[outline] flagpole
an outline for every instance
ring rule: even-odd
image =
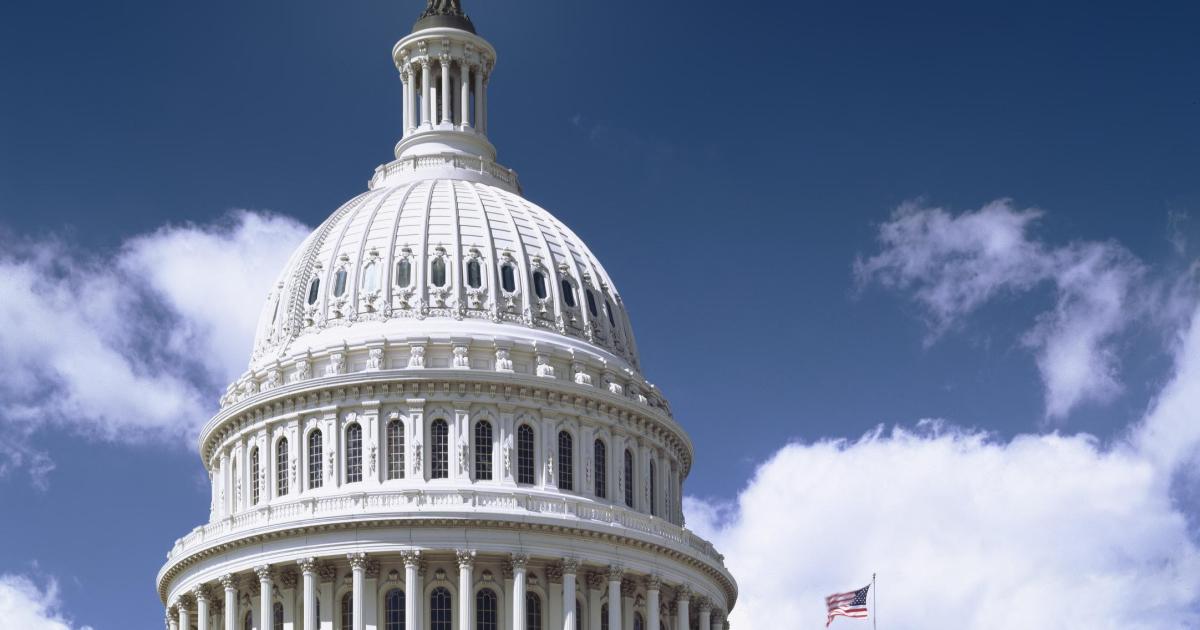
[[[873,630],[877,630],[877,602],[876,597],[877,593],[876,584],[876,574],[874,572],[872,578],[872,587],[871,591],[872,595],[872,612]]]

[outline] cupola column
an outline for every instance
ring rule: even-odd
[[[418,569],[420,561],[419,551],[407,551],[402,554],[405,570],[405,627],[415,629],[421,627],[418,614],[419,603],[422,599],[418,575]]]
[[[576,617],[576,581],[578,565],[578,561],[572,558],[564,559],[562,564],[563,576],[562,606],[564,623],[562,630],[577,630],[580,621]]]
[[[273,595],[272,590],[273,585],[272,581],[273,573],[270,565],[262,565],[264,566],[255,567],[254,571],[259,578],[260,586],[260,616],[259,614],[260,626],[265,629],[273,627],[271,618],[272,614]]]
[[[421,77],[421,110],[420,121],[422,127],[431,124],[432,100],[431,95],[432,88],[431,81],[431,76],[432,64],[428,58],[424,58],[419,61]]]
[[[621,630],[621,624],[622,620],[621,607],[622,602],[621,595],[621,585],[623,577],[623,570],[619,567],[615,565],[611,565],[608,570],[607,576],[608,582],[608,614],[609,630]]]
[[[482,64],[475,66],[475,71],[473,76],[475,89],[475,108],[474,125],[475,129],[481,133],[485,132],[483,123],[484,101],[483,68]]]
[[[698,628],[701,630],[708,630],[711,625],[711,618],[712,606],[711,601],[706,598],[701,598],[698,603]]]
[[[461,90],[459,104],[460,102],[459,124],[462,129],[470,128],[470,91],[471,87],[470,78],[470,65],[466,59],[459,60],[460,79],[459,81]]]
[[[306,630],[310,628],[316,629],[318,624],[316,607],[317,603],[317,558],[310,557],[298,561],[302,575],[302,604],[303,626]]]
[[[467,628],[474,624],[469,621],[474,619],[473,605],[475,600],[472,593],[474,583],[473,576],[473,565],[476,553],[472,550],[457,550],[456,554],[459,571],[459,611],[460,627]]]
[[[354,553],[347,556],[352,572],[352,593],[351,597],[352,605],[352,630],[364,630],[364,618],[363,601],[365,586],[365,575],[367,558],[365,553]]]
[[[208,591],[206,586],[202,585],[193,589],[193,597],[196,602],[197,616],[197,624],[198,630],[209,630],[209,612]]]
[[[237,604],[237,591],[236,580],[232,574],[226,574],[218,578],[224,590],[224,630],[236,630]]]
[[[646,606],[647,613],[646,618],[646,630],[660,630],[660,599],[661,579],[656,575],[651,575],[646,578],[645,583],[645,588],[647,589]]]
[[[177,602],[178,620],[179,630],[191,630],[190,617],[190,612],[187,604],[182,598]]]
[[[526,630],[526,568],[529,556],[522,554],[513,554],[511,561],[513,576],[513,583],[512,594],[513,600],[511,609],[513,614],[512,630]]]
[[[402,85],[402,136],[406,137],[410,133],[411,125],[410,93],[412,86],[412,79],[410,67],[406,64],[401,71]]]
[[[441,123],[451,123],[451,114],[453,95],[451,80],[451,66],[449,54],[444,54],[440,57],[441,77],[441,88],[439,94],[441,101]]]

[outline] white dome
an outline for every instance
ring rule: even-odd
[[[498,341],[525,338],[557,347],[569,353],[589,353],[618,371],[637,370],[638,361],[631,329],[622,301],[607,273],[580,238],[549,213],[516,194],[487,183],[463,179],[410,177],[382,183],[344,205],[306,239],[290,259],[263,311],[250,368],[254,370],[334,347],[380,341],[393,345],[410,341],[459,336],[478,340],[491,336]],[[441,168],[435,174],[456,175]]]

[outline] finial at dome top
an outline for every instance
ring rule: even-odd
[[[470,32],[475,33],[474,25],[461,7],[461,0],[428,0],[426,8],[414,26],[413,32],[415,32],[429,28],[443,27],[456,28]]]

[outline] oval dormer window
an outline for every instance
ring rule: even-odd
[[[566,279],[562,279],[561,286],[563,294],[564,303],[571,308],[575,308],[577,305],[576,297],[574,292],[574,288],[570,281]]]
[[[535,293],[539,299],[546,299],[548,295],[546,279],[545,275],[540,271],[535,271],[533,275],[533,281]]]
[[[397,262],[396,275],[396,285],[399,287],[407,287],[411,285],[411,263],[406,259]]]
[[[339,269],[335,275],[334,284],[334,297],[341,297],[345,294],[348,274],[345,268]]]
[[[481,264],[476,260],[470,260],[467,265],[467,283],[470,288],[477,289],[482,286]]]
[[[446,262],[440,257],[434,259],[431,265],[431,281],[434,286],[439,287],[444,287],[446,284]]]
[[[315,305],[319,297],[320,282],[319,278],[313,278],[310,284],[307,299],[307,303],[310,305]]]
[[[512,293],[516,291],[515,278],[515,274],[514,267],[510,264],[506,264],[501,267],[501,275],[502,287],[505,292]]]
[[[598,316],[597,304],[595,300],[593,292],[590,289],[585,292],[588,309],[592,317]]]

